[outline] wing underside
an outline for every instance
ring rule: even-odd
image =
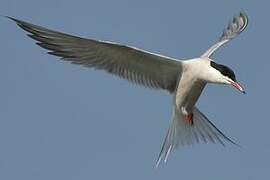
[[[208,58],[213,55],[214,52],[223,45],[233,39],[246,29],[246,28],[248,24],[248,18],[246,14],[242,12],[239,15],[235,16],[234,15],[233,21],[229,23],[229,24],[224,30],[221,36],[218,41],[207,50],[201,57],[208,57]]]
[[[14,18],[8,17],[17,23],[17,25],[29,33],[28,36],[37,41],[37,44],[43,48],[49,50],[49,54],[61,57],[62,60],[69,61],[74,64],[78,64],[87,67],[99,69],[118,76],[138,84],[153,88],[166,90],[170,92],[174,92],[177,83],[182,71],[182,63],[172,58],[152,53],[136,48],[115,43],[83,38],[55,31],[23,21]]]

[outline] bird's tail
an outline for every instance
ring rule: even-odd
[[[205,143],[210,142],[214,143],[217,142],[223,145],[225,145],[224,141],[228,141],[235,145],[238,145],[230,139],[221,132],[214,124],[210,122],[204,114],[200,112],[198,108],[194,107],[193,112],[193,123],[188,123],[184,121],[183,116],[176,108],[174,108],[172,121],[168,131],[156,164],[156,168],[163,159],[165,163],[169,155],[172,151],[176,149],[179,145],[182,146],[191,144],[196,143],[203,142]]]

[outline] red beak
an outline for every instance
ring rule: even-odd
[[[236,88],[236,89],[240,91],[244,94],[246,93],[242,87],[238,82],[231,82],[231,85]]]

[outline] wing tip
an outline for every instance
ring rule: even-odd
[[[239,13],[239,17],[241,17],[243,19],[244,23],[243,28],[242,26],[242,31],[247,27],[249,20],[247,19],[249,19],[246,12],[242,11]]]
[[[25,31],[30,33],[33,34],[33,32],[31,32],[29,27],[33,26],[33,25],[25,21],[21,20],[18,19],[10,16],[4,16],[4,17],[9,19],[14,22],[22,29]]]
[[[18,24],[22,24],[20,23],[24,22],[16,18],[9,16],[2,16],[13,21]]]

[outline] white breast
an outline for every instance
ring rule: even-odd
[[[209,60],[202,59],[198,58],[199,59],[193,59],[188,61],[184,61],[183,70],[182,76],[178,85],[175,98],[175,101],[177,109],[181,110],[183,114],[188,114],[192,112],[193,108],[206,84],[206,82],[202,80],[202,75],[204,76],[205,73],[204,70],[207,67],[209,67]]]

